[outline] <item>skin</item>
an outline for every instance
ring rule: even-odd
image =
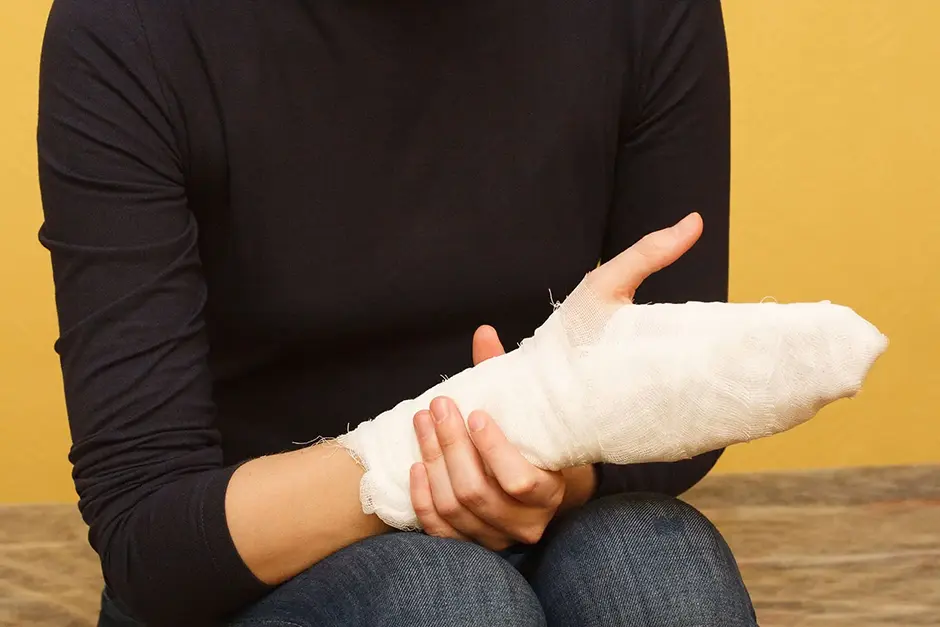
[[[473,541],[493,550],[500,550],[519,542],[529,544],[537,543],[555,514],[587,502],[596,487],[596,477],[592,466],[578,467],[559,472],[546,471],[530,464],[507,439],[497,424],[483,411],[471,412],[466,426],[457,406],[448,397],[434,399],[429,410],[416,413],[414,424],[423,460],[411,468],[411,491],[412,503],[425,532],[434,536]],[[493,327],[484,326],[476,331],[473,342],[474,365],[505,352]]]
[[[424,460],[411,469],[412,501],[427,534],[469,540],[497,551],[516,542],[536,542],[557,512],[585,503],[595,488],[590,466],[549,473],[528,463],[484,412],[471,412],[468,429],[451,399],[439,398],[415,417],[415,428]],[[226,517],[232,540],[245,563],[260,581],[276,586],[333,553],[360,540],[390,530],[376,516],[363,514],[359,499],[359,484],[364,472],[353,459],[335,444],[323,443],[305,449],[251,460],[239,467],[233,475],[226,492]],[[597,295],[612,302],[631,302],[637,288],[647,276],[673,263],[695,243],[702,233],[701,216],[693,213],[677,225],[648,235],[624,252],[591,272],[587,279]],[[474,365],[504,352],[493,328],[481,327],[473,337]]]

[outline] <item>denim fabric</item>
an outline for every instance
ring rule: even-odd
[[[368,539],[344,551],[340,551],[286,584],[237,618],[230,627],[290,626],[295,627],[331,626],[422,627],[532,627],[546,625],[536,595],[518,571],[494,553],[470,543],[432,538],[421,534],[397,533]]]
[[[544,609],[549,627],[750,627],[757,624],[751,601],[729,547],[710,521],[688,504],[673,498],[651,495],[610,496],[592,503],[555,526],[541,548],[521,564]]]
[[[751,602],[729,548],[712,524],[692,507],[675,499],[654,495],[619,495],[600,499],[556,522],[539,545],[512,550],[499,555],[468,543],[437,539],[415,533],[394,533],[365,540],[332,555],[286,583],[233,620],[228,627],[504,627],[750,627],[757,624]],[[105,593],[99,627],[143,627]]]

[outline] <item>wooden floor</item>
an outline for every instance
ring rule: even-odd
[[[871,627],[940,625],[940,467],[906,467],[789,474],[717,476],[708,479],[685,497],[715,521],[734,549],[754,600],[762,627]],[[85,627],[95,625],[101,581],[96,559],[86,544],[86,530],[72,505],[0,506],[0,627]]]
[[[940,626],[940,466],[782,475],[717,476],[704,483],[686,497],[714,521],[734,550],[763,627],[875,627]]]

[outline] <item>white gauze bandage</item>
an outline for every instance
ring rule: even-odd
[[[395,529],[417,529],[419,525],[410,501],[409,470],[421,457],[413,427],[413,416],[439,395],[452,398],[465,418],[475,409],[486,410],[531,463],[552,470],[593,462],[623,464],[678,460],[716,449],[782,432],[808,420],[829,402],[856,394],[874,361],[887,347],[887,339],[871,324],[846,307],[829,303],[759,304],[702,303],[637,305],[612,305],[601,301],[584,281],[519,348],[468,369],[358,426],[338,440],[365,468],[360,494],[364,512],[374,513]]]

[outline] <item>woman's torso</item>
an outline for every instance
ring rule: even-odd
[[[219,422],[228,461],[291,448],[292,444],[339,433],[469,365],[471,335],[478,324],[494,324],[510,349],[550,313],[549,289],[559,299],[599,259],[612,187],[628,59],[622,31],[630,25],[624,2],[517,1],[437,2],[203,0],[198,2],[140,3],[182,159],[187,196],[200,227],[200,252],[209,293],[207,319]]]

